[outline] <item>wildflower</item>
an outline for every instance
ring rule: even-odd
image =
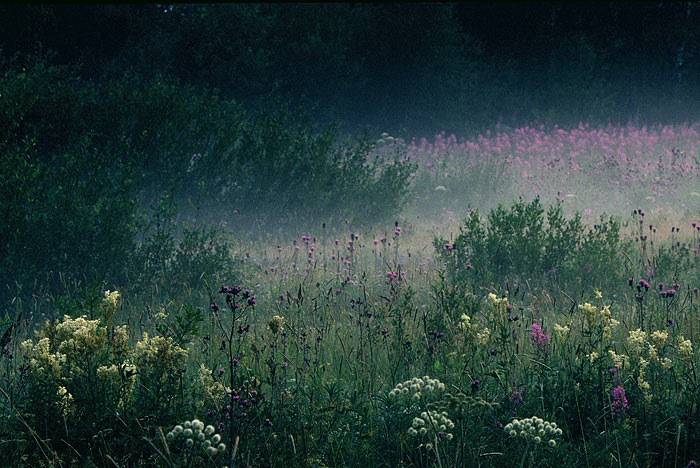
[[[628,337],[627,342],[628,346],[638,354],[641,352],[646,341],[646,333],[640,329],[636,330],[631,330]]]
[[[105,292],[103,300],[100,306],[101,311],[104,322],[107,323],[111,318],[116,310],[118,301],[120,294],[118,291],[112,291],[107,290]]]
[[[599,357],[599,354],[596,352],[594,351],[587,355],[590,363],[593,364],[595,360]]]
[[[516,405],[520,404],[524,404],[524,401],[523,394],[525,390],[524,386],[517,390],[517,389],[513,391],[509,398],[511,402]]]
[[[485,345],[488,341],[490,334],[490,329],[485,327],[484,329],[477,333],[476,339],[477,343],[481,345]]]
[[[612,407],[613,413],[619,416],[626,410],[629,408],[624,389],[621,385],[619,385],[612,389]]]
[[[608,351],[610,357],[613,362],[614,367],[619,369],[623,367],[626,359],[626,355],[619,355],[612,350]]]
[[[662,349],[668,337],[668,332],[666,331],[662,331],[658,330],[651,333],[651,338],[653,342],[654,342],[658,349]]]
[[[678,353],[680,357],[684,362],[688,363],[692,362],[693,354],[692,342],[690,340],[686,340],[683,336],[679,336],[678,341],[679,345],[678,346]]]
[[[284,322],[284,318],[283,317],[278,315],[274,315],[270,321],[268,321],[268,327],[273,334],[277,334],[282,327],[282,326]]]
[[[578,306],[579,310],[583,311],[589,328],[592,328],[595,322],[597,312],[595,307],[589,303],[585,303]]]
[[[534,322],[531,327],[530,339],[531,339],[533,345],[538,353],[546,352],[549,342],[551,335],[544,333],[540,325]]]
[[[544,421],[543,419],[535,416],[521,420],[514,419],[513,422],[505,426],[504,430],[512,437],[518,436],[522,438],[530,440],[537,444],[541,443],[544,438],[549,438],[548,445],[552,447],[556,446],[556,442],[555,438],[561,436],[562,432],[555,422]]]
[[[565,341],[566,340],[568,336],[570,331],[570,327],[568,325],[564,326],[561,326],[557,324],[554,324],[554,329],[558,339],[561,341]]]

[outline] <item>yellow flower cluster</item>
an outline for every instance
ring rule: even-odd
[[[60,378],[62,371],[62,367],[66,361],[66,355],[59,352],[51,353],[51,343],[49,337],[43,337],[35,344],[30,340],[26,340],[21,345],[22,350],[25,355],[30,356],[29,364],[31,371],[37,373],[39,378],[49,378],[56,379]]]
[[[488,341],[491,332],[488,327],[481,328],[476,324],[471,324],[471,318],[465,314],[461,314],[459,327],[464,332],[467,342],[470,343],[484,346]]]
[[[649,363],[643,358],[639,358],[639,373],[637,379],[637,384],[639,388],[642,392],[643,396],[647,403],[651,403],[652,395],[650,391],[650,385],[644,378],[644,374],[647,367]]]
[[[613,350],[609,350],[608,352],[610,357],[613,362],[613,366],[619,369],[623,369],[628,361],[628,359],[626,355],[622,354],[618,354]]]
[[[64,386],[59,386],[57,393],[59,406],[61,410],[64,415],[74,412],[75,409],[73,405],[73,397]]]
[[[554,328],[555,334],[559,342],[564,342],[568,339],[570,331],[570,327],[568,324],[564,326],[561,326],[555,323]]]
[[[221,382],[214,379],[211,372],[204,364],[200,364],[199,375],[200,386],[199,388],[205,401],[205,404],[220,402],[220,397],[231,390],[224,386]]]
[[[656,347],[659,349],[663,349],[668,337],[668,331],[663,331],[657,330],[651,333],[651,339]]]
[[[118,302],[120,295],[118,291],[112,291],[106,290],[105,294],[100,307],[103,319],[105,323],[108,323],[115,312],[117,308]]]
[[[493,305],[498,306],[502,304],[507,306],[508,302],[508,301],[507,297],[499,298],[493,293],[489,293],[487,298],[489,303]]]
[[[66,355],[69,360],[77,361],[78,366],[103,349],[106,343],[106,329],[100,326],[100,320],[87,320],[85,316],[73,319],[66,315],[61,323],[56,324],[54,342],[58,347],[58,351]]]
[[[605,306],[600,310],[595,306],[589,303],[585,303],[578,306],[583,313],[589,330],[591,330],[597,325],[599,326],[603,337],[608,340],[612,339],[612,331],[619,325],[619,321],[613,318],[610,310],[610,306]]]
[[[608,340],[612,340],[612,333],[613,329],[619,325],[619,321],[611,317],[610,306],[605,306],[600,310],[599,315],[601,319],[602,331],[603,337]]]
[[[684,363],[688,364],[692,363],[693,356],[693,352],[692,343],[690,340],[686,340],[683,336],[678,336],[678,352],[679,356]]]
[[[97,370],[97,377],[99,382],[113,395],[120,395],[120,402],[124,404],[130,395],[134,387],[134,380],[133,376],[135,370],[134,366],[130,364],[126,364],[119,366],[113,364],[109,366],[100,366]]]
[[[128,342],[129,338],[127,326],[125,324],[114,328],[112,335],[109,341],[111,354],[117,360],[122,361],[126,358],[129,351],[128,346]]]
[[[164,381],[181,374],[184,370],[187,356],[186,350],[174,344],[172,338],[168,337],[156,336],[150,339],[148,334],[144,332],[143,339],[136,344],[134,358],[135,364],[140,374],[147,377],[157,377]]]
[[[578,306],[579,310],[581,310],[584,314],[586,321],[588,325],[589,329],[592,328],[595,323],[597,312],[597,308],[589,303],[585,303]]]
[[[268,327],[272,333],[274,335],[275,335],[279,332],[282,327],[284,323],[284,317],[278,315],[274,315],[271,320],[268,321]]]
[[[637,355],[641,354],[641,353],[645,347],[647,335],[646,333],[640,329],[636,330],[630,330],[627,340],[628,349],[632,352]]]
[[[596,352],[594,351],[587,355],[588,360],[592,365],[596,359],[597,360],[599,356],[600,355]]]

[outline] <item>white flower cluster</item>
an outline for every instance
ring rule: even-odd
[[[423,378],[414,377],[413,379],[400,383],[388,393],[390,398],[397,398],[401,396],[406,397],[418,402],[422,396],[427,396],[431,394],[439,394],[445,390],[445,384],[436,379],[432,379],[428,376],[424,376]]]
[[[218,453],[226,451],[225,443],[221,443],[221,436],[215,433],[215,428],[210,425],[205,426],[200,420],[196,419],[176,425],[167,435],[166,438],[169,443],[183,438],[186,448],[191,448],[198,444],[210,457],[214,457]]]
[[[505,432],[512,437],[520,437],[528,441],[532,441],[539,445],[545,438],[549,438],[548,445],[555,448],[556,444],[555,438],[562,436],[562,430],[558,428],[556,423],[545,421],[541,418],[535,416],[521,420],[515,419],[504,427]]]
[[[454,423],[448,418],[448,414],[446,411],[440,412],[429,410],[429,411],[421,413],[420,417],[415,417],[410,428],[408,429],[408,433],[412,436],[416,437],[420,435],[424,436],[430,432],[431,436],[436,435],[447,440],[453,440],[453,435],[450,431],[455,427]]]

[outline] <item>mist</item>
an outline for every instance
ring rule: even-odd
[[[285,3],[70,5],[0,5],[0,457],[19,466],[296,467],[631,466],[696,467],[699,458],[700,318],[700,4],[695,2]]]

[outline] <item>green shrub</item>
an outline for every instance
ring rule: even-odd
[[[59,285],[59,273],[75,278],[92,280],[96,279],[118,282],[124,277],[129,253],[135,245],[136,219],[136,206],[130,192],[129,168],[92,148],[90,139],[86,136],[70,153],[54,155],[49,163],[38,160],[30,148],[9,148],[0,141],[0,151],[4,157],[0,159],[0,203],[3,207],[2,242],[0,261],[0,280],[4,284],[21,283],[43,277],[54,291]]]
[[[567,220],[564,216],[560,203],[550,207],[546,213],[537,197],[532,202],[526,203],[521,199],[507,208],[502,205],[490,212],[485,223],[476,210],[471,211],[454,243],[450,243],[440,237],[435,239],[434,246],[454,278],[461,280],[472,278],[479,284],[509,281],[521,282],[532,281],[540,282],[550,279],[589,290],[594,287],[602,287],[602,278],[617,278],[615,274],[621,270],[619,224],[611,217],[602,216],[599,224],[587,229],[581,222],[581,215],[577,213]]]

